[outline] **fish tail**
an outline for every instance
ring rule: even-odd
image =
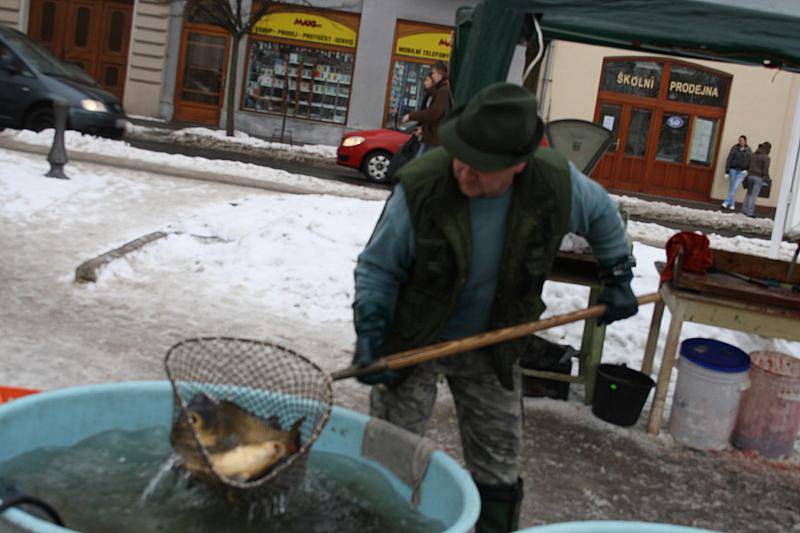
[[[297,420],[291,427],[290,432],[299,432],[299,430],[302,425],[305,421],[307,416],[303,416]]]
[[[296,421],[295,421],[290,430],[289,434],[292,439],[293,449],[289,450],[290,453],[295,453],[301,448],[300,428],[305,421],[307,416],[303,416]]]

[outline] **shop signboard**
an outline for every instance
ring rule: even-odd
[[[729,76],[723,76],[711,71],[692,67],[688,65],[674,64],[671,69],[667,91],[667,100],[719,107],[725,107]]]
[[[357,35],[356,31],[347,25],[323,14],[300,11],[278,11],[268,14],[261,18],[253,27],[253,33],[261,36],[282,38],[340,47],[351,48],[356,48]]]
[[[395,53],[401,56],[415,57],[432,61],[440,60],[445,62],[449,61],[451,50],[451,32],[440,32],[429,32],[415,33],[402,36],[398,36],[396,44]]]
[[[601,90],[618,93],[649,97],[653,98],[658,96],[663,68],[663,63],[650,61],[610,60],[604,64],[601,81]]]

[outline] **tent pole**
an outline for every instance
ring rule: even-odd
[[[769,253],[770,258],[776,259],[786,230],[787,220],[791,225],[800,200],[800,181],[798,177],[800,171],[800,89],[795,94],[795,107],[792,126],[787,147],[787,153],[782,175],[782,180],[776,212],[774,220]]]

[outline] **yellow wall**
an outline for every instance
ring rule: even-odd
[[[707,61],[695,61],[691,62],[732,74],[733,78],[727,111],[716,161],[716,170],[711,192],[712,199],[722,200],[727,193],[727,182],[723,179],[725,159],[729,149],[741,134],[746,135],[753,150],[763,141],[770,141],[772,145],[770,173],[774,179],[770,199],[759,199],[759,205],[775,206],[782,176],[794,104],[800,91],[800,75],[762,68]],[[550,120],[566,118],[593,119],[603,58],[609,56],[638,55],[650,55],[609,48],[558,41],[553,43],[549,84],[542,106],[544,118]],[[741,187],[736,200],[743,200],[744,192]]]

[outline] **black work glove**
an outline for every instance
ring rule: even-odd
[[[357,335],[354,358],[352,362],[353,366],[366,367],[380,358],[385,335],[391,322],[391,314],[386,307],[371,301],[359,301],[354,304],[354,323]],[[387,384],[396,380],[399,376],[395,371],[386,371],[381,373],[367,375],[356,377],[361,383],[372,385]]]
[[[634,256],[627,256],[611,261],[599,263],[599,272],[602,285],[598,300],[598,304],[605,304],[607,308],[606,313],[597,320],[598,324],[606,324],[635,315],[638,311],[638,302],[630,286],[630,282],[633,277],[632,268],[636,264]]]

